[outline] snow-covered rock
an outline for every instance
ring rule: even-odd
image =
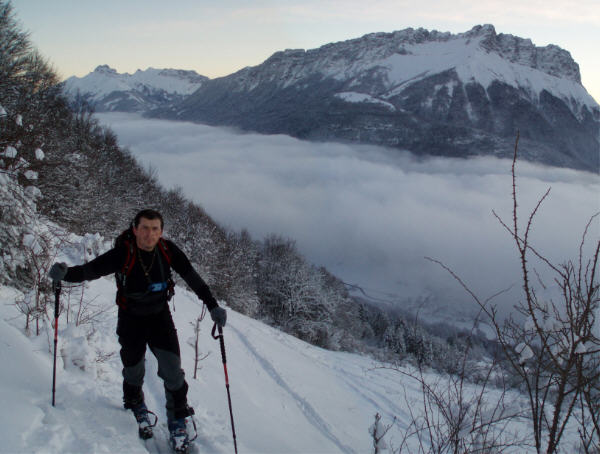
[[[38,178],[38,172],[32,171],[33,170],[28,170],[24,172],[24,176],[29,180],[37,180]]]
[[[4,151],[0,153],[0,156],[3,156],[9,158],[14,158],[17,156],[17,152],[18,153],[16,148],[11,146],[7,146]]]

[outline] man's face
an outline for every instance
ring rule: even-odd
[[[160,219],[147,219],[142,217],[137,228],[134,225],[133,231],[136,238],[137,246],[141,249],[147,251],[152,251],[157,244],[162,234],[161,222]]]

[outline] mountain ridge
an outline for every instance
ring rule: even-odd
[[[144,71],[139,69],[133,74],[119,73],[108,65],[98,65],[94,71],[83,77],[72,76],[63,82],[64,90],[67,96],[72,99],[80,96],[89,103],[97,111],[111,111],[144,112],[163,107],[179,102],[199,88],[208,78],[192,70],[148,68]]]
[[[475,155],[512,156],[516,134],[520,131],[523,158],[541,163],[599,172],[600,107],[580,83],[579,67],[568,52],[554,45],[536,47],[530,40],[498,33],[492,25],[482,25],[460,34],[419,29],[407,29],[390,33],[375,33],[351,40],[332,43],[310,50],[289,49],[275,53],[260,65],[245,68],[231,75],[209,81],[179,104],[152,112],[149,116],[234,127],[269,134],[285,134],[308,140],[364,143],[408,150],[416,154],[465,157]]]
[[[92,90],[83,93],[99,111],[139,112],[150,117],[197,122],[217,126],[229,126],[265,134],[284,134],[307,140],[372,144],[394,149],[407,150],[417,155],[460,157],[487,155],[511,158],[517,131],[520,135],[521,158],[535,162],[596,172],[600,172],[600,107],[582,85],[579,67],[569,52],[553,44],[538,47],[529,39],[496,32],[493,25],[485,24],[457,34],[409,28],[388,33],[370,33],[358,38],[326,44],[316,49],[288,49],[276,52],[259,65],[247,67],[227,76],[211,79],[198,76],[197,85],[183,93],[151,88],[120,90],[94,95]],[[133,75],[119,75],[109,67],[99,66],[93,74],[100,73],[107,78],[139,77],[140,70]]]

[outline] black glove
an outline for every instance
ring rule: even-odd
[[[222,308],[218,306],[209,311],[212,319],[217,325],[218,326],[222,328],[224,327],[226,323],[227,315],[225,309]]]
[[[66,263],[54,263],[50,269],[48,275],[54,282],[63,280],[65,276],[67,273],[68,267]]]

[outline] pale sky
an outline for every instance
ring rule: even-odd
[[[459,33],[464,32],[479,24],[493,23],[497,32],[528,38],[537,46],[555,44],[568,51],[579,65],[583,84],[596,101],[600,102],[600,59],[597,54],[600,38],[600,0],[277,0],[175,0],[168,2],[161,0],[13,0],[14,10],[24,29],[30,32],[33,43],[52,64],[63,79],[72,75],[84,76],[101,64],[107,64],[120,72],[134,73],[137,69],[162,68],[192,69],[211,78],[228,75],[246,66],[257,66],[275,52],[289,48],[312,49],[328,43],[350,39],[374,32],[390,32],[410,27]]]

